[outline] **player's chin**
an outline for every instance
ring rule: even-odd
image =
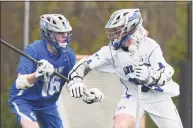
[[[63,47],[67,46],[67,42],[61,42],[60,41],[59,46]]]

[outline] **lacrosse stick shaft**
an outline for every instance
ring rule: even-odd
[[[137,103],[136,116],[136,128],[140,128],[140,95],[141,89],[141,85],[138,85],[137,88]]]
[[[1,39],[1,43],[6,46],[18,53],[23,56],[30,60],[38,65],[40,65],[40,63],[35,59],[26,54],[20,50],[10,44],[5,41]],[[54,70],[54,74],[67,81],[68,82],[69,82],[68,78],[67,78],[61,74],[55,71]]]
[[[2,39],[1,38],[1,43],[11,49],[23,56],[30,60],[38,65],[40,65],[40,63],[35,59],[26,54],[20,50],[8,43]],[[55,71],[54,70],[54,75],[56,75],[60,77],[62,79],[67,81],[68,83],[69,81],[69,79],[61,74]],[[88,96],[95,96],[93,94],[89,94],[91,93],[86,90],[88,89],[85,89],[84,92],[85,95]]]
[[[1,39],[1,43],[6,46],[13,50],[21,55],[25,57],[33,62],[36,62],[34,63],[38,64],[38,61],[31,57],[26,54],[15,47],[5,41]]]

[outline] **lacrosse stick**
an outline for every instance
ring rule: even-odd
[[[8,43],[2,39],[1,38],[1,43],[11,49],[23,56],[30,60],[38,65],[42,64],[40,63],[35,59],[26,54],[20,50]],[[55,71],[54,70],[53,74],[56,75],[62,79],[67,81],[68,83],[69,81],[69,79],[61,74]],[[91,97],[95,95],[91,94],[90,94],[85,88],[84,93],[85,95]]]
[[[141,85],[138,85],[137,88],[137,103],[136,116],[136,128],[140,128],[140,95],[141,89]]]

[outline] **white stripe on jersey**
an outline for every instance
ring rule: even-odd
[[[24,90],[20,90],[18,94],[16,95],[19,96],[23,94]]]

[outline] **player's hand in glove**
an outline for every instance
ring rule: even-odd
[[[87,104],[91,104],[95,102],[100,102],[104,99],[104,95],[103,94],[100,90],[96,88],[93,88],[86,91],[92,95],[83,95],[83,101],[87,103]]]
[[[149,81],[151,77],[149,68],[148,67],[144,65],[139,65],[141,66],[135,66],[134,69],[135,78],[141,83],[148,83],[148,81]]]
[[[68,92],[70,92],[70,95],[73,97],[78,98],[82,97],[82,96],[84,93],[84,91],[86,87],[84,83],[81,78],[77,77],[74,77],[66,86]]]
[[[37,69],[35,73],[35,77],[38,78],[44,75],[45,75],[49,76],[53,74],[54,70],[54,68],[52,64],[51,64],[46,60],[43,59],[39,61],[40,65],[37,66]]]

